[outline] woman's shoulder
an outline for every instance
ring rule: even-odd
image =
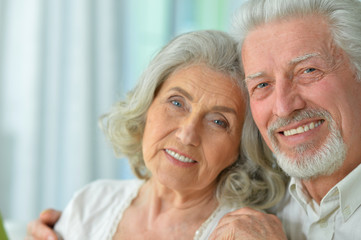
[[[122,196],[127,193],[131,193],[132,192],[137,191],[144,182],[144,180],[135,179],[125,180],[116,180],[100,179],[102,180],[97,180],[87,184],[83,187],[76,191],[71,200],[72,201],[80,201],[86,200],[89,206],[89,201],[98,199],[102,199],[103,202],[104,199],[111,198],[115,195]]]
[[[133,195],[137,193],[139,189],[144,182],[145,181],[137,179],[125,180],[109,180],[104,179],[100,180],[97,180],[86,185],[75,193],[71,200],[69,204],[70,205],[76,208],[87,208],[91,209],[98,208],[106,208],[109,206],[116,204],[120,204],[128,198]]]
[[[228,213],[233,211],[237,209],[239,206],[231,206],[223,204],[220,204],[216,210],[209,217],[196,232],[194,239],[198,240],[202,240],[209,239],[209,238],[211,234],[215,229],[218,223],[222,217]]]
[[[76,194],[76,195],[83,194],[96,194],[94,193],[101,194],[116,194],[123,193],[136,190],[144,183],[144,180],[137,179],[119,180],[101,179],[90,183],[85,186],[79,190]]]
[[[122,213],[129,203],[137,194],[144,181],[137,179],[130,180],[97,180],[87,185],[75,193],[73,197],[63,212],[61,218],[55,227],[56,231],[65,239],[107,239],[109,238],[104,236],[111,236],[115,228]]]

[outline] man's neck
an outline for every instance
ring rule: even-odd
[[[331,188],[335,186],[340,180],[336,180],[334,177],[330,176],[322,176],[317,178],[309,180],[303,180],[301,181],[304,187],[307,191],[311,198],[314,199],[319,205],[323,198],[328,192]]]
[[[338,170],[332,174],[327,176],[321,176],[307,180],[301,180],[302,183],[305,188],[308,192],[312,199],[313,199],[319,204],[325,195],[339,182],[345,177],[354,169],[359,165],[358,161],[357,163],[351,164],[345,164]]]

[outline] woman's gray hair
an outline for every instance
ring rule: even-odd
[[[165,80],[175,71],[192,65],[201,64],[230,76],[240,87],[246,97],[246,91],[244,86],[240,86],[243,80],[243,73],[241,72],[236,51],[236,43],[228,34],[218,31],[198,31],[180,35],[167,44],[154,58],[141,76],[137,85],[127,96],[126,100],[118,102],[109,114],[102,117],[102,128],[112,144],[117,155],[124,155],[128,158],[133,171],[138,178],[149,179],[151,174],[145,165],[142,152],[142,141],[146,120],[147,112],[154,98],[157,91]],[[225,204],[238,206],[245,205],[261,208],[267,208],[275,204],[283,194],[285,185],[281,176],[271,170],[266,170],[245,158],[242,152],[236,162],[231,166],[222,171],[218,178],[219,182],[216,194],[218,201]]]
[[[340,48],[346,53],[350,60],[352,66],[356,72],[358,80],[361,81],[361,2],[358,0],[250,0],[245,3],[234,16],[233,22],[232,31],[236,40],[239,44],[237,49],[240,55],[243,42],[248,33],[257,27],[275,20],[286,19],[296,17],[306,17],[312,15],[318,15],[324,17],[328,23],[335,43]]]

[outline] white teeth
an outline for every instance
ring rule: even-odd
[[[176,159],[182,162],[188,163],[197,162],[189,158],[179,154],[175,152],[168,149],[164,150],[170,155]]]
[[[321,119],[320,121],[319,121],[315,123],[313,122],[309,124],[302,126],[301,126],[296,129],[292,129],[285,131],[284,130],[284,135],[287,136],[291,136],[296,134],[300,134],[301,133],[306,132],[317,127],[321,125],[322,121]]]

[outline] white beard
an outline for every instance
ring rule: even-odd
[[[268,135],[270,139],[274,150],[274,154],[280,167],[290,176],[305,180],[323,175],[329,175],[333,173],[341,167],[346,156],[347,148],[342,138],[340,131],[337,127],[335,122],[327,111],[321,110],[305,110],[298,113],[290,119],[279,119],[268,129]],[[298,156],[294,158],[288,156],[284,153],[281,152],[278,146],[278,142],[274,136],[274,130],[291,122],[298,121],[312,117],[322,117],[326,119],[330,132],[330,134],[321,148],[317,149],[311,144],[306,144],[296,147],[295,152]]]

